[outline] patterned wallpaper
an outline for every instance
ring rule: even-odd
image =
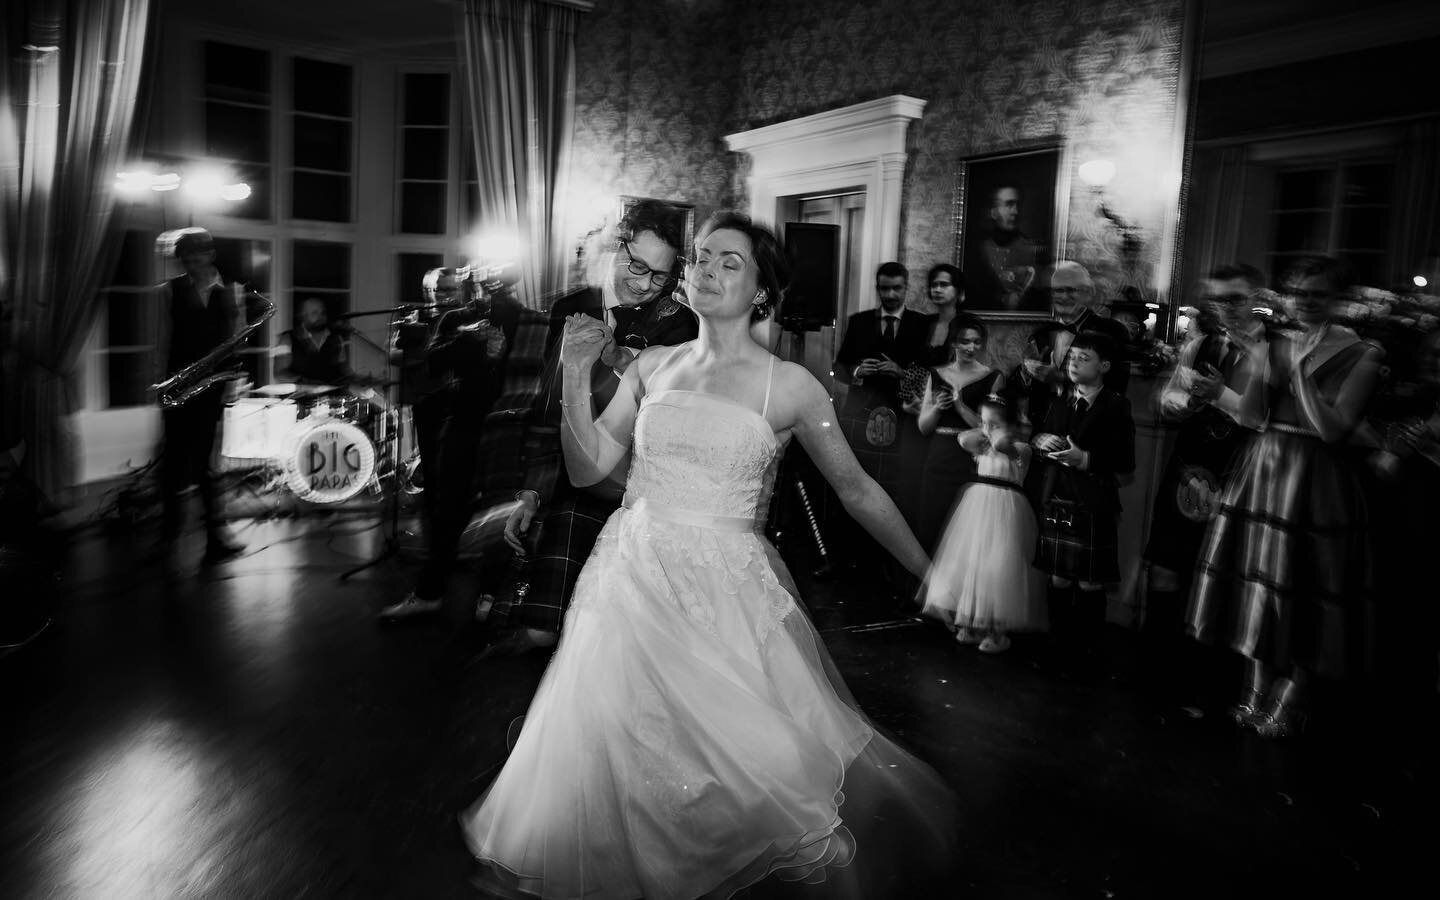
[[[1095,156],[1111,159],[1119,171],[1106,193],[1112,209],[1140,227],[1145,244],[1135,278],[1147,284],[1154,276],[1167,201],[1176,191],[1171,162],[1184,0],[949,0],[734,0],[600,0],[580,33],[575,171],[578,178],[612,194],[634,193],[695,202],[701,217],[716,206],[744,205],[744,178],[749,161],[724,151],[723,135],[901,92],[928,101],[923,118],[911,124],[902,216],[901,258],[913,271],[952,258],[951,206],[956,165],[960,158],[1063,138],[1069,144],[1071,168]],[[1113,293],[1122,276],[1116,235],[1095,213],[1096,201],[1077,177],[1071,186],[1066,255],[1087,265],[1105,291]],[[1027,328],[996,328],[991,354],[1014,358]],[[919,286],[911,284],[915,305],[923,307]]]

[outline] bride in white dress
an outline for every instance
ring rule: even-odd
[[[768,876],[825,884],[824,893],[886,897],[915,866],[947,857],[952,801],[937,775],[882,736],[854,705],[800,604],[788,573],[762,532],[778,462],[789,439],[798,439],[855,519],[910,571],[922,576],[929,561],[889,497],[854,461],[825,390],[802,366],[778,361],[751,337],[752,324],[774,307],[784,283],[784,260],[772,234],[739,214],[719,213],[702,230],[683,284],[701,325],[698,340],[676,347],[646,349],[628,369],[614,400],[596,421],[588,403],[590,367],[611,335],[602,322],[582,315],[567,320],[563,340],[566,464],[576,483],[598,481],[634,450],[624,504],[608,521],[579,579],[560,642],[501,774],[461,819],[468,845],[483,865],[482,885],[503,894],[564,898],[723,898]],[[900,862],[900,848],[919,861]]]

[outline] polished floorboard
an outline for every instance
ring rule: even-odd
[[[477,574],[460,572],[442,617],[404,627],[378,628],[374,614],[408,589],[415,563],[388,558],[342,582],[339,575],[383,550],[384,523],[362,514],[234,522],[247,552],[223,565],[201,568],[199,538],[191,535],[173,572],[146,557],[154,538],[145,528],[91,530],[68,546],[52,626],[39,640],[0,659],[5,738],[0,765],[0,898],[253,897],[474,897],[473,871],[454,818],[482,791],[504,760],[507,726],[523,712],[547,662],[542,656],[477,662],[480,640],[471,612]],[[1437,749],[1433,695],[1390,694],[1343,703],[1300,740],[1272,743],[1236,729],[1215,713],[1196,721],[1150,704],[1135,677],[1134,635],[1112,626],[1099,653],[1104,667],[1081,678],[1049,663],[1043,640],[1019,638],[1010,653],[989,657],[955,644],[945,631],[855,587],[854,578],[803,578],[803,597],[858,701],[874,719],[939,771],[960,796],[963,821],[957,879],[896,896],[1043,898],[1428,895],[1433,886]]]

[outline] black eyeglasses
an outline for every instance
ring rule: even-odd
[[[627,268],[630,273],[637,276],[649,276],[652,286],[659,288],[664,288],[674,283],[677,279],[674,274],[667,272],[662,273],[652,269],[634,257],[628,247],[628,242],[621,240],[618,245],[625,253],[627,260]]]

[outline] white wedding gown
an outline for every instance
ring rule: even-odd
[[[935,774],[884,739],[853,705],[796,597],[788,573],[761,531],[782,448],[762,414],[714,395],[669,389],[644,397],[635,420],[632,464],[624,504],[608,521],[578,581],[560,645],[538,689],[507,763],[485,794],[461,818],[466,838],[493,888],[548,898],[722,898],[768,875],[817,882],[849,863],[858,847],[849,827],[856,798],[846,770],[861,769],[888,833],[907,815],[932,838],[945,831],[946,792]]]

